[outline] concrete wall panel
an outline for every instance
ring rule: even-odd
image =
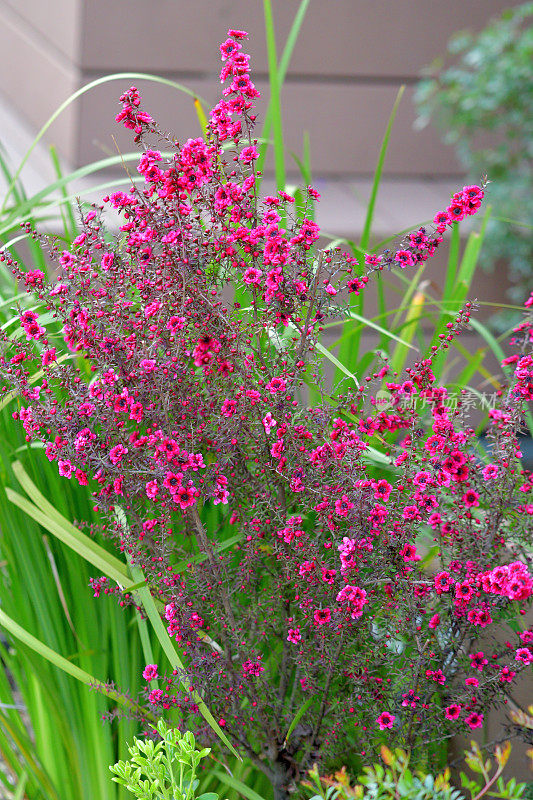
[[[56,58],[54,53],[33,37],[31,29],[18,25],[9,12],[2,8],[0,12],[0,51],[2,55],[0,62],[0,90],[4,96],[8,98],[37,132],[52,114],[77,88],[77,76],[74,69],[68,67],[62,59]],[[74,159],[77,127],[76,121],[78,111],[75,106],[70,106],[51,127],[47,134],[47,141],[56,144],[61,154],[69,159]]]
[[[423,67],[444,51],[450,35],[461,28],[480,30],[492,16],[517,3],[494,0],[479,2],[424,0],[311,0],[291,64],[292,72],[317,76],[374,77],[406,76],[415,78]],[[255,69],[265,71],[267,63],[264,39],[263,3],[259,0],[159,0],[92,0],[83,4],[83,46],[79,62],[83,69],[98,70],[136,66],[144,69],[211,73],[219,68],[218,45],[229,27],[245,28],[253,36],[249,47],[254,59]],[[279,50],[282,46],[299,5],[298,0],[273,3]]]
[[[54,51],[58,57],[62,55],[75,64],[79,58],[80,48],[80,33],[79,26],[81,15],[79,10],[84,0],[0,0],[0,9],[9,9],[19,20],[19,24],[32,30],[34,36],[41,40],[42,45]]]
[[[289,81],[284,87],[282,97],[286,148],[301,157],[304,131],[310,135],[312,165],[315,175],[346,177],[352,174],[373,174],[381,142],[399,85],[347,85],[315,81],[302,83]],[[411,96],[412,90],[408,89],[403,98],[392,135],[386,165],[388,175],[447,175],[462,172],[451,148],[440,144],[439,136],[431,127],[421,131],[413,131],[414,112]],[[112,122],[119,108],[118,97],[130,83],[107,83],[81,99],[80,135],[77,161],[83,163],[102,154],[101,144],[111,146],[111,132],[122,147],[128,147],[132,139]],[[144,107],[167,129],[181,139],[199,135],[198,122],[189,97],[172,89],[142,82],[136,82],[142,90]],[[219,100],[221,88],[218,82],[195,78],[187,83],[211,103]],[[260,136],[266,101],[258,102],[259,120],[255,135]],[[297,169],[289,154],[286,160],[294,174]],[[266,93],[266,85],[258,81],[258,87]]]

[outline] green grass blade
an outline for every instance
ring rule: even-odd
[[[97,687],[101,693],[121,705],[132,707],[134,703],[113,689],[106,687],[104,682],[99,680],[50,648],[27,631],[0,609],[0,625],[9,633],[39,655],[72,677],[88,686]]]
[[[348,377],[353,380],[356,386],[359,387],[359,383],[357,377],[349,370],[330,352],[318,341],[315,345],[316,349],[330,361],[341,372]]]
[[[26,771],[24,771],[20,777],[14,792],[13,795],[13,800],[23,800],[25,794],[25,790],[28,779],[28,775]]]
[[[295,715],[288,728],[287,733],[284,740],[284,748],[287,745],[289,738],[299,721],[314,701],[315,697],[314,696],[307,699],[298,710]]]
[[[5,236],[7,232],[13,228],[15,218],[17,222],[23,221],[34,212],[35,207],[45,198],[53,192],[57,190],[61,190],[65,185],[77,181],[82,178],[95,173],[126,162],[133,162],[138,161],[139,153],[127,153],[120,156],[112,156],[93,162],[57,179],[30,197],[25,201],[14,207],[12,216],[5,222],[0,230],[0,235]],[[61,200],[54,203],[63,202]],[[8,209],[3,215],[7,213]]]
[[[420,318],[424,306],[425,296],[423,292],[417,291],[413,297],[405,316],[403,331],[404,342],[397,344],[389,364],[393,372],[401,373],[405,363],[408,353],[408,349],[415,335],[417,328],[417,322]]]
[[[202,104],[199,98],[195,96],[193,101],[195,109],[202,133],[205,140],[207,136],[207,127],[208,123],[206,115]]]
[[[183,572],[190,563],[195,564],[202,563],[208,558],[202,552],[183,560],[174,565],[173,566],[173,572],[178,573]],[[242,534],[239,533],[229,538],[214,549],[214,554],[220,554],[242,540]]]
[[[484,323],[480,322],[477,318],[471,316],[470,323],[471,327],[478,333],[479,333],[500,363],[505,358],[505,354],[501,346],[493,334]],[[513,373],[509,366],[503,366],[502,368],[506,375],[509,376]]]
[[[223,783],[237,792],[248,800],[266,800],[249,786],[233,776],[222,772],[216,769],[215,773],[216,777]]]
[[[489,205],[485,213],[481,227],[479,232],[471,232],[462,258],[459,263],[460,239],[459,228],[458,224],[454,224],[450,245],[450,251],[444,291],[442,301],[444,309],[453,303],[458,311],[465,302],[478,262],[491,210]],[[446,352],[442,351],[433,358],[432,369],[437,381],[440,380],[446,361]],[[439,334],[443,332],[446,321],[449,315],[445,310],[440,316],[430,347],[439,344]]]
[[[458,269],[460,250],[460,229],[458,224],[454,224],[452,228],[450,239],[449,252],[447,268],[445,279],[445,284],[443,292],[443,300],[445,301],[451,297],[454,284],[455,285]]]
[[[391,312],[387,312],[383,315],[379,315],[374,318],[366,318],[353,311],[348,311],[347,316],[362,323],[353,330],[349,330],[343,333],[339,338],[331,347],[335,347],[342,344],[351,337],[353,336],[354,332],[359,332],[366,327],[372,328],[388,339],[393,340],[415,351],[418,350],[408,340],[401,337],[391,331],[376,323],[374,319],[384,316]],[[348,324],[344,322],[344,327]]]
[[[2,411],[11,401],[17,397],[19,393],[17,389],[13,389],[6,394],[0,402],[0,411]],[[32,384],[39,380],[44,374],[44,370],[39,370],[38,372],[34,373],[28,381],[29,384]],[[75,358],[76,354],[67,353],[57,359],[57,363],[61,363],[69,359]]]
[[[505,357],[505,353],[496,339],[489,329],[485,325],[475,318],[471,318],[470,321],[471,326],[483,337],[492,351],[499,361],[501,363]],[[529,407],[526,407],[524,414],[531,436],[533,436],[533,415]],[[504,372],[509,378],[512,374],[512,369],[508,366],[502,366]]]
[[[35,505],[21,495],[6,486],[5,492],[9,500],[57,538],[88,561],[97,569],[115,581],[128,591],[130,582],[125,569],[121,562],[83,534],[66,520],[67,525],[64,526],[44,513]]]
[[[20,462],[14,462],[13,471],[21,485],[34,503],[28,501],[21,495],[6,487],[9,499],[76,552],[125,588],[131,583],[126,565],[83,533],[61,514],[54,507],[37,488],[25,470]]]
[[[405,311],[409,308],[413,296],[418,287],[419,290],[426,287],[427,283],[425,281],[423,287],[419,286],[421,278],[425,268],[424,262],[409,281],[403,295],[400,307],[396,311],[394,319],[391,326],[395,331],[398,328],[402,314]],[[388,314],[392,312],[387,312]]]
[[[485,350],[482,348],[478,349],[474,354],[470,354],[468,350],[459,341],[454,341],[453,345],[461,354],[465,358],[466,364],[462,371],[458,375],[456,379],[457,385],[464,387],[468,386],[469,383],[474,375],[482,369],[482,364],[485,354]]]
[[[292,55],[310,0],[302,0],[299,6],[291,27],[282,55],[277,72],[278,86],[279,90],[281,91]],[[273,117],[273,106],[271,97],[264,119],[262,137],[264,141],[260,148],[260,156],[256,163],[256,167],[257,171],[262,173],[268,150],[270,133],[272,127]],[[260,182],[258,179],[258,186]]]
[[[369,245],[370,237],[376,202],[391,134],[398,108],[405,90],[405,85],[402,85],[398,91],[387,125],[381,146],[375,171],[372,188],[360,242],[360,246],[363,251],[366,251]]]
[[[372,187],[359,246],[358,256],[361,269],[364,266],[359,252],[364,253],[368,250],[376,202],[391,134],[397,111],[405,89],[402,84],[397,94],[387,125],[378,156]],[[353,371],[359,358],[361,331],[353,331],[349,338],[339,347],[339,360],[347,367]],[[360,292],[359,296],[350,297],[350,305],[358,315],[362,316],[364,309],[364,292]],[[379,314],[385,313],[385,299],[381,276],[377,283]],[[380,338],[384,341],[383,333]]]
[[[64,222],[64,234],[67,241],[75,238],[77,227],[72,205],[67,199],[68,195],[66,183],[61,186],[61,193],[63,201],[60,207]],[[59,158],[55,146],[51,145],[49,149],[51,158],[53,164],[57,179],[61,180],[63,176]]]
[[[32,755],[32,742],[26,735],[22,735],[9,720],[6,715],[0,711],[0,726],[6,731],[17,747],[25,763],[45,793],[47,797],[59,800],[57,792],[49,777]],[[23,771],[23,775],[28,773]]]
[[[479,232],[472,232],[469,236],[465,250],[459,269],[454,289],[454,298],[463,301],[466,297],[468,291],[478,262],[480,252],[485,236],[487,225],[491,212],[490,204],[485,211],[481,228]]]
[[[272,12],[271,0],[263,0],[265,26],[268,60],[270,88],[270,105],[272,117],[275,170],[276,182],[278,190],[284,189],[286,181],[285,161],[280,92],[280,78],[277,60],[275,33]]]

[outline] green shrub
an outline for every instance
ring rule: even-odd
[[[196,749],[195,736],[189,731],[183,735],[176,729],[169,729],[164,721],[160,720],[157,725],[157,731],[161,738],[155,743],[152,739],[141,740],[136,738],[129,750],[131,758],[126,762],[120,761],[109,768],[114,774],[112,780],[123,786],[141,800],[218,800],[218,794],[213,792],[196,795],[199,782],[196,776],[200,761],[210,753],[210,748]]]
[[[398,748],[393,751],[383,745],[381,749],[381,758],[385,766],[376,763],[371,767],[365,767],[363,775],[358,778],[360,784],[352,785],[344,767],[333,775],[321,777],[316,766],[307,772],[311,782],[306,781],[302,785],[316,792],[310,800],[465,800],[468,794],[470,800],[480,800],[484,796],[509,800],[529,797],[529,785],[512,779],[506,784],[501,776],[511,753],[510,742],[494,747],[494,763],[489,759],[485,759],[477,742],[471,741],[471,751],[465,751],[464,760],[475,778],[460,772],[462,792],[450,785],[450,768],[435,777],[425,771],[410,769],[411,755]]]
[[[431,120],[441,131],[445,142],[454,145],[459,158],[471,176],[479,177],[486,173],[492,182],[491,199],[496,208],[506,208],[505,217],[491,219],[484,250],[484,265],[493,267],[502,258],[508,263],[512,286],[508,295],[514,301],[523,302],[530,282],[533,253],[531,230],[533,223],[533,195],[531,191],[533,144],[533,29],[531,25],[533,3],[529,2],[505,12],[477,35],[462,31],[449,41],[448,52],[453,64],[444,69],[444,59],[440,58],[427,70],[427,77],[419,84],[416,95],[419,114],[418,124],[421,128]]]

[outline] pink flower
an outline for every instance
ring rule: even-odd
[[[354,508],[354,503],[350,502],[347,496],[344,493],[341,498],[335,501],[335,509],[338,514],[344,517],[346,517],[350,509]]]
[[[180,507],[183,510],[195,504],[196,500],[200,493],[190,480],[188,485],[179,487],[178,491],[173,496],[174,502],[176,502]]]
[[[446,209],[450,220],[457,222],[463,219],[465,212],[464,201],[461,193],[457,193],[453,196],[451,204]]]
[[[416,546],[411,544],[405,544],[400,553],[400,554],[405,562],[414,561],[419,561],[421,556],[418,556],[416,550]]]
[[[489,662],[485,657],[483,652],[479,651],[478,653],[472,654],[468,654],[471,661],[471,667],[479,670],[480,672]]]
[[[149,499],[155,499],[155,498],[159,492],[159,488],[158,484],[156,480],[153,480],[146,483],[145,488],[146,494]]]
[[[515,676],[516,676],[516,672],[512,670],[509,667],[505,666],[500,670],[499,681],[502,683],[511,683]]]
[[[393,728],[394,720],[397,718],[384,710],[376,720],[376,722],[379,726],[380,730],[391,729]]]
[[[366,590],[359,587],[347,584],[338,594],[336,598],[337,602],[347,602],[352,619],[358,618],[362,615],[364,606],[369,602]]]
[[[203,457],[201,453],[191,454],[190,453],[186,467],[190,469],[195,472],[201,469],[205,468],[205,464],[203,460]]]
[[[287,385],[285,380],[279,377],[274,377],[265,386],[266,390],[273,394],[285,391]]]
[[[436,628],[440,623],[440,619],[439,614],[434,614],[431,618],[429,622],[429,628],[432,629]]]
[[[156,368],[156,361],[152,359],[143,359],[140,363],[140,367],[145,373],[149,373],[153,372]]]
[[[437,670],[426,670],[425,674],[428,679],[431,679],[436,682],[443,686],[446,682],[446,677],[440,668]]]
[[[462,499],[464,503],[468,507],[475,507],[479,506],[479,494],[470,488],[463,496]]]
[[[71,479],[73,471],[73,466],[70,460],[66,459],[59,459],[58,461],[59,475]]]
[[[271,455],[275,458],[280,458],[284,450],[284,443],[281,438],[274,443],[270,449]]]
[[[185,318],[181,316],[172,315],[166,324],[166,328],[172,332],[170,333],[174,333],[179,330],[183,329],[185,322]]]
[[[115,465],[121,462],[124,455],[128,454],[128,449],[123,446],[122,444],[118,444],[112,448],[109,452],[109,457],[111,462]]]
[[[56,459],[58,455],[58,449],[56,444],[49,442],[45,448],[45,454],[49,461],[52,461]]]
[[[394,256],[394,260],[398,263],[401,268],[414,265],[414,260],[413,256],[411,252],[407,250],[398,250]]]
[[[171,471],[167,471],[165,475],[165,479],[163,481],[163,485],[172,495],[176,494],[176,493],[181,486],[181,482],[183,477],[183,473],[175,473]]]
[[[520,648],[516,650],[515,660],[519,661],[526,665],[533,663],[533,652],[529,648],[523,647],[525,648]]]
[[[161,307],[161,303],[158,301],[154,301],[147,305],[144,309],[144,315],[147,319],[155,316]]]
[[[417,703],[421,698],[411,689],[407,692],[402,694],[402,707],[408,707],[415,708],[417,707]]]
[[[66,270],[70,269],[75,262],[75,257],[70,253],[71,252],[64,250],[59,258],[59,262]]]
[[[258,159],[259,153],[256,147],[253,146],[249,146],[244,148],[241,152],[239,156],[239,160],[246,164],[250,164],[254,160]]]
[[[479,728],[483,726],[484,717],[483,713],[475,712],[471,712],[465,719],[465,723],[472,729]]]
[[[222,61],[226,61],[227,59],[231,57],[243,47],[241,45],[232,39],[228,39],[220,45],[220,50]]]
[[[461,713],[461,704],[455,703],[446,707],[445,711],[445,715],[446,719],[451,720],[458,719]]]
[[[243,664],[242,668],[242,672],[246,675],[251,675],[257,677],[263,672],[264,672],[265,668],[261,663],[261,656],[258,656],[255,662],[249,659]]]
[[[231,399],[225,399],[222,404],[221,409],[221,414],[225,417],[230,418],[234,416],[236,409],[236,404],[235,400]]]
[[[287,641],[295,644],[299,642],[301,639],[300,627],[298,626],[295,628],[289,628],[287,637]]]
[[[260,286],[261,278],[263,274],[261,270],[253,267],[249,267],[243,274],[243,280],[246,284]]]
[[[156,664],[147,664],[143,671],[143,677],[147,682],[158,679],[158,668]]]
[[[84,471],[77,469],[75,474],[77,480],[79,484],[83,486],[87,486],[88,484],[88,479],[87,475]]]
[[[41,360],[43,367],[48,365],[56,361],[56,348],[54,347],[48,349],[43,352]]]
[[[248,38],[248,33],[242,30],[234,29],[229,29],[228,32],[228,36],[238,40],[242,40],[243,39]]]
[[[271,412],[268,412],[262,420],[263,425],[268,436],[272,428],[276,426],[277,422],[272,416]]]
[[[485,628],[494,621],[491,616],[487,606],[483,603],[481,606],[473,608],[468,612],[467,618],[469,622],[480,627]]]
[[[329,624],[331,620],[331,611],[327,607],[323,609],[317,609],[314,613],[313,618],[316,626],[320,626]]]
[[[497,477],[499,470],[497,464],[489,464],[483,469],[482,473],[485,480],[491,480]]]
[[[101,267],[103,271],[108,271],[113,264],[114,260],[114,253],[103,253],[101,260]]]

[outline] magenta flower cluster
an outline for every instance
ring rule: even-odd
[[[21,336],[3,336],[3,392],[16,387],[22,402],[14,416],[64,477],[87,487],[118,546],[145,570],[169,633],[186,663],[185,675],[166,671],[165,663],[146,665],[145,681],[162,680],[164,688],[148,687],[143,701],[152,714],[180,708],[184,724],[210,737],[190,692],[198,689],[233,743],[280,787],[286,787],[316,760],[348,749],[371,759],[384,738],[408,748],[478,726],[530,662],[532,633],[507,627],[510,618],[521,620],[533,593],[527,550],[533,516],[533,478],[520,467],[518,440],[526,405],[533,397],[532,316],[515,331],[516,353],[505,362],[513,375],[489,417],[490,463],[480,460],[472,431],[432,372],[432,357],[446,350],[471,317],[471,304],[455,315],[428,356],[398,376],[384,362],[360,388],[353,383],[309,408],[302,399],[310,382],[321,387],[318,340],[324,319],[342,314],[348,294],[362,292],[376,269],[412,267],[433,256],[447,229],[480,209],[484,187],[465,186],[429,226],[410,233],[394,250],[358,259],[338,248],[318,248],[319,229],[312,217],[319,192],[307,186],[303,211],[286,191],[259,199],[253,100],[258,96],[242,46],[245,32],[232,30],[221,47],[223,98],[211,112],[206,136],[179,143],[169,139],[144,110],[135,87],[122,94],[118,120],[131,130],[143,149],[137,168],[145,184],[103,199],[121,215],[120,236],[114,239],[105,230],[101,205],[83,215],[82,230],[69,251],[53,247],[60,271],[52,283],[38,269],[25,273],[7,253],[2,258],[47,314],[20,310]],[[94,594],[116,592],[124,604],[134,601],[104,578],[93,578]],[[389,410],[379,410],[376,394],[383,387],[390,395]],[[91,378],[61,353],[82,358]],[[479,632],[506,632],[490,638],[480,651]],[[305,703],[305,712],[287,739],[288,726]],[[170,157],[152,146],[153,138],[172,148]],[[128,527],[115,521],[117,505],[125,512]],[[433,562],[423,558],[432,546]]]

